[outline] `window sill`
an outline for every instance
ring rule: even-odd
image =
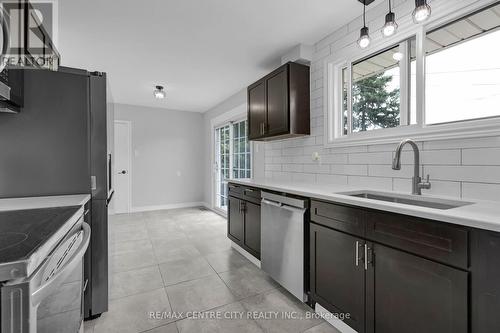
[[[442,124],[423,127],[416,125],[407,126],[388,129],[383,129],[360,133],[355,133],[348,136],[333,139],[324,143],[325,148],[333,148],[350,147],[383,144],[397,143],[405,138],[410,138],[416,141],[426,141],[447,140],[496,136],[500,135],[500,118],[485,119],[466,121],[458,123]],[[325,137],[328,138],[328,133],[325,133]]]

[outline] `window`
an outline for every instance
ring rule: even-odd
[[[228,201],[227,184],[229,179],[251,178],[251,152],[250,145],[247,139],[247,121],[245,120],[226,124],[215,129],[215,168],[216,175],[215,179],[216,199],[215,203],[216,207],[223,210],[227,210],[227,199]]]
[[[355,62],[348,66],[342,66],[341,71],[342,102],[340,107],[343,117],[343,130],[338,132],[344,137],[354,133],[366,132],[379,129],[392,128],[402,125],[408,125],[410,120],[415,113],[415,103],[409,102],[415,94],[415,84],[413,79],[415,75],[415,36],[376,54]],[[349,94],[352,96],[349,104]]]
[[[426,69],[425,74],[426,86],[426,97],[425,116],[426,124],[436,124],[491,117],[500,115],[500,30],[496,29],[500,26],[500,4],[430,32],[426,35]]]
[[[500,31],[500,4],[491,6],[436,28],[425,29],[417,26],[407,31],[398,43],[384,39],[375,52],[359,56],[359,48],[351,53],[356,57],[339,59],[331,58],[327,60],[327,71],[325,89],[326,99],[326,146],[392,142],[409,135],[415,139],[452,138],[461,137],[466,133],[470,136],[485,136],[494,132],[494,126],[500,126]]]
[[[230,163],[230,127],[231,126],[227,125],[216,129],[216,135],[215,133],[216,141],[215,149],[216,153],[216,207],[224,209],[227,207],[227,179],[229,179]]]
[[[249,178],[251,177],[251,155],[249,145],[247,138],[247,121],[241,121],[241,122],[233,124],[233,164],[232,162],[233,177],[234,179]]]

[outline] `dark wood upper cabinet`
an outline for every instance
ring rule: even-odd
[[[370,245],[371,249],[370,253],[374,253],[374,262],[370,264],[367,273],[367,332],[398,333],[402,332],[413,333],[468,333],[468,272],[460,270],[381,245],[375,243]]]
[[[289,62],[274,71],[260,80],[248,87],[248,134],[249,140],[262,141],[269,141],[275,139],[280,139],[301,136],[310,134],[310,71],[308,66],[296,63]]]
[[[285,67],[282,67],[274,72],[266,80],[267,110],[267,118],[266,135],[269,136],[278,135],[287,133],[289,127],[288,102],[288,72]]]
[[[259,81],[248,88],[248,101],[252,101],[248,103],[248,134],[249,138],[254,138],[259,137],[263,135],[263,129],[266,122],[266,88],[265,81]]]

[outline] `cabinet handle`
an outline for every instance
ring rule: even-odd
[[[245,189],[244,192],[246,193],[248,193],[246,192],[251,193],[255,191],[252,189]]]
[[[359,266],[359,250],[360,242],[358,241],[356,241],[355,248],[355,265],[358,266]]]
[[[368,264],[371,264],[372,262],[372,260],[369,260],[368,254],[372,249],[366,244],[365,243],[364,254],[365,254],[364,265],[365,270],[368,270]]]

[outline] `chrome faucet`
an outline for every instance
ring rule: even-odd
[[[414,175],[412,179],[412,195],[422,195],[421,189],[431,189],[431,184],[429,180],[429,175],[427,175],[427,180],[424,182],[422,182],[422,178],[420,176],[420,154],[419,149],[417,145],[413,140],[409,139],[405,139],[399,143],[396,149],[395,154],[392,165],[393,170],[401,170],[401,154],[403,147],[407,144],[411,145],[413,149],[414,153]]]

